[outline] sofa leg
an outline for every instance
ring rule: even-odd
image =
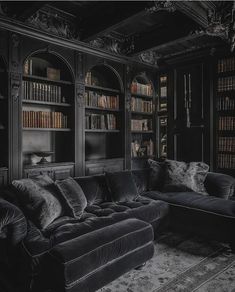
[[[141,265],[136,267],[135,270],[141,270],[146,264],[146,262],[142,264]]]

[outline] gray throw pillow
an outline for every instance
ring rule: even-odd
[[[36,177],[32,179],[31,178],[18,180],[13,180],[12,184],[17,190],[18,199],[22,208],[36,226],[40,229],[44,229],[56,219],[62,215],[62,206],[59,200],[58,196],[58,192],[56,187],[52,179],[46,175],[42,175]]]
[[[204,186],[204,182],[209,169],[208,165],[202,162],[193,162],[187,163],[179,161],[171,160],[166,159],[164,163],[166,168],[165,169],[166,173],[165,182],[164,186],[171,185],[183,185],[188,188],[198,193],[207,194],[206,190]]]
[[[79,184],[71,177],[69,177],[69,178],[55,182],[62,195],[66,201],[69,207],[71,214],[74,218],[79,218],[81,217],[83,212],[87,205],[87,200],[83,191]]]

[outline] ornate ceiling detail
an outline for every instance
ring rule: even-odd
[[[139,60],[145,63],[152,65],[158,65],[158,60],[162,58],[162,55],[158,54],[154,51],[146,51],[142,53],[139,56]]]
[[[154,5],[152,7],[145,9],[150,13],[155,13],[159,11],[175,12],[176,10],[176,8],[173,2],[169,0],[164,0],[166,1],[154,1]]]
[[[231,47],[231,51],[234,51],[235,47],[235,2],[233,2],[233,7],[228,10],[224,11],[222,10],[218,11],[214,10],[208,10],[207,17],[208,21],[208,25],[206,29],[204,31],[207,35],[220,37],[221,38],[225,40],[229,43]]]
[[[134,49],[134,37],[128,37],[115,33],[111,33],[105,36],[101,36],[89,42],[89,44],[95,47],[102,49],[107,50],[113,53],[124,55],[131,53]]]
[[[63,37],[68,39],[79,40],[79,36],[77,32],[75,30],[74,19],[69,15],[67,15],[55,9],[48,6],[45,7],[39,10],[29,18],[26,22],[31,25],[35,27],[43,30],[47,32],[58,36]]]

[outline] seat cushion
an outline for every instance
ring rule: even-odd
[[[235,217],[235,202],[222,199],[210,196],[204,196],[200,194],[193,192],[170,193],[164,193],[156,191],[145,192],[144,196],[156,200],[162,200],[167,202],[171,204],[183,206],[187,208],[197,209],[205,212],[209,212],[220,215],[232,217]]]
[[[128,219],[106,227],[94,231],[64,243],[62,243],[53,248],[50,252],[51,257],[55,259],[56,264],[54,272],[57,272],[58,280],[63,281],[66,291],[77,285],[102,269],[116,261],[142,248],[147,245],[152,245],[153,235],[153,231],[151,225],[135,219]],[[138,265],[138,262],[129,262],[128,266],[133,267]],[[148,259],[152,256],[153,252],[151,249],[151,255],[148,255]]]

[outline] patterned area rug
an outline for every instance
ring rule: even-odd
[[[133,270],[126,274],[99,290],[99,292],[191,292],[195,291],[200,292],[235,292],[235,254],[232,254],[230,248],[226,245],[218,243],[213,241],[209,242],[195,237],[194,238],[183,235],[168,233],[161,237],[155,245],[155,253],[153,258],[147,262],[145,267],[138,271]]]

